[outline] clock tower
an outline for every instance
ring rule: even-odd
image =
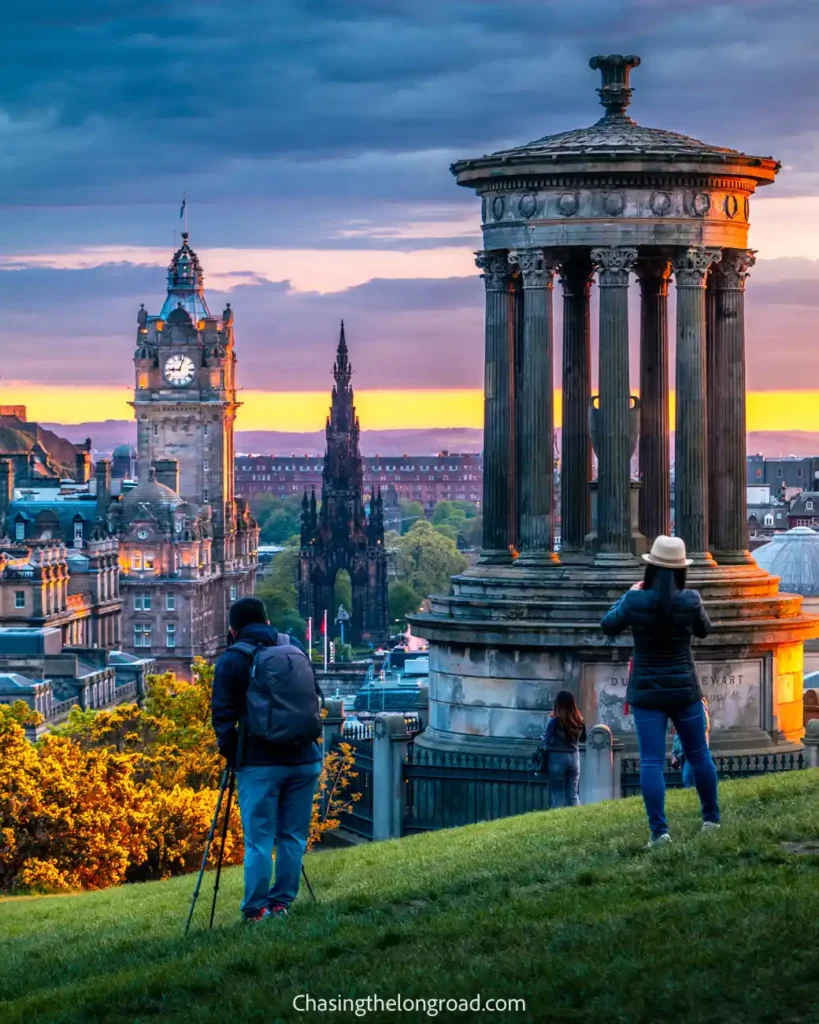
[[[182,232],[182,245],[174,254],[167,274],[167,295],[159,315],[149,315],[143,306],[138,313],[138,337],[135,358],[135,389],[133,405],[137,423],[137,445],[140,480],[146,480],[153,466],[158,481],[171,484],[186,504],[212,510],[213,558],[230,564],[235,556],[234,449],[234,424],[236,408],[233,314],[229,303],[220,318],[211,314],[205,297],[203,273],[199,258],[189,245],[188,232]],[[163,467],[168,467],[169,480],[163,479]]]

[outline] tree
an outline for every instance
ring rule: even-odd
[[[406,582],[395,580],[389,584],[389,613],[391,622],[404,623],[408,615],[418,612],[421,600],[412,587]]]
[[[424,509],[421,503],[417,501],[409,501],[405,499],[401,499],[399,503],[400,515],[400,521],[399,528],[402,535],[407,533],[415,523],[425,519],[425,514]]]
[[[454,541],[459,548],[466,549],[474,548],[480,544],[481,521],[477,514],[477,508],[474,504],[464,501],[444,501],[437,502],[431,518],[432,525],[443,535]]]
[[[301,518],[301,498],[296,495],[281,498],[271,494],[255,495],[251,500],[251,509],[260,527],[260,542],[266,544],[284,544],[294,535],[299,534]]]
[[[271,570],[257,586],[256,595],[264,602],[270,622],[278,630],[293,635],[303,643],[306,637],[306,624],[298,611],[298,598],[295,584],[300,550],[295,546],[288,546],[273,558]]]
[[[450,577],[463,571],[468,563],[451,539],[442,535],[427,520],[416,522],[408,533],[399,539],[396,545],[396,572],[398,580],[408,584],[420,600],[435,592],[448,592]]]

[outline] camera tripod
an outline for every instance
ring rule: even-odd
[[[226,767],[223,772],[214,815],[206,842],[204,853],[185,927],[185,936],[188,934],[199,894],[211,847],[215,836],[220,812],[226,790],[227,790],[227,801],[221,833],[219,853],[208,929],[213,927],[217,899],[224,851],[230,816],[231,805],[235,789],[236,778],[234,768]],[[301,873],[313,902],[316,902],[316,897],[302,864]]]

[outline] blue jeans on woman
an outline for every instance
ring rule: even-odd
[[[550,795],[550,806],[552,809],[580,805],[579,792],[580,758],[579,752],[564,752],[550,751],[548,758],[548,775]]]
[[[686,761],[693,771],[694,781],[700,800],[704,822],[720,823],[720,815],[718,802],[716,769],[707,744],[705,713],[701,700],[698,700],[682,710],[669,711],[632,707],[637,731],[641,758],[640,782],[652,839],[669,832],[665,814],[665,780],[666,740],[669,717],[680,737]]]
[[[267,906],[289,906],[295,898],[299,888],[302,859],[306,849],[313,806],[313,799],[322,764],[317,762],[292,766],[267,765],[243,767],[236,772],[240,810],[244,836],[244,897],[241,908],[244,917],[251,917]],[[270,888],[274,846],[276,847],[275,884]]]

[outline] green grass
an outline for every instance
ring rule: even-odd
[[[806,771],[722,785],[724,827],[715,837],[700,837],[694,793],[674,793],[668,798],[674,845],[648,852],[642,804],[633,799],[574,810],[536,814],[392,842],[310,855],[305,864],[320,902],[313,907],[304,893],[287,920],[248,928],[237,921],[242,870],[231,869],[223,879],[214,931],[205,931],[212,875],[205,881],[191,938],[181,936],[194,882],[193,877],[65,897],[38,897],[0,901],[0,1022],[221,1022],[356,1019],[352,1013],[297,1013],[292,1007],[294,995],[367,997],[525,998],[526,1013],[440,1013],[441,1020],[660,1022],[790,1022],[816,1020],[819,936],[819,857],[788,854],[781,844],[819,838],[819,772]],[[422,1013],[375,1013],[364,1019],[429,1019]]]

